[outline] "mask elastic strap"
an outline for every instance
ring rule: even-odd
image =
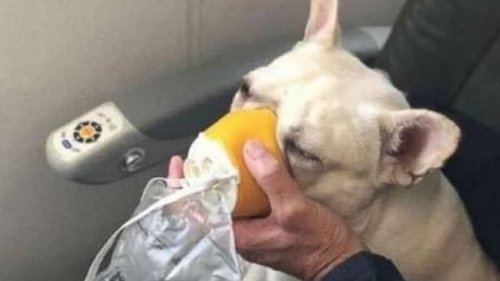
[[[173,203],[181,199],[209,189],[218,181],[232,179],[233,175],[227,177],[217,178],[203,183],[199,182],[195,185],[185,187],[185,182],[181,181],[183,188],[155,202],[144,210],[124,223],[121,227],[117,229],[100,250],[94,259],[84,280],[87,281],[94,281],[98,273],[99,268],[103,260],[119,235],[124,229],[136,223],[154,211]],[[167,180],[164,178],[154,178],[149,181],[150,182],[157,180]]]

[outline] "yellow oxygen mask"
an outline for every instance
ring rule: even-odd
[[[240,110],[229,113],[216,122],[202,133],[198,137],[191,145],[184,167],[184,173],[186,181],[194,184],[198,181],[205,181],[211,177],[218,178],[232,175],[235,180],[231,185],[226,183],[218,187],[225,195],[234,218],[264,216],[270,213],[270,207],[267,197],[252,176],[246,166],[243,156],[243,149],[245,142],[251,139],[258,140],[276,157],[282,161],[282,157],[276,138],[277,117],[270,109],[254,109],[252,110]]]

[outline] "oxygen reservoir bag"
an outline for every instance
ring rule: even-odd
[[[85,281],[170,281],[223,280],[232,281],[241,280],[245,262],[236,253],[232,228],[232,218],[266,216],[270,210],[267,197],[254,180],[244,164],[242,152],[245,141],[249,139],[259,139],[278,159],[282,159],[276,139],[276,118],[273,112],[264,108],[255,110],[242,110],[229,113],[199,135],[191,145],[183,168],[184,179],[153,178],[149,181],[144,190],[141,200],[132,217],[113,234],[96,256],[87,274]]]

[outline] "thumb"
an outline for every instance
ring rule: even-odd
[[[244,148],[244,157],[247,167],[259,185],[268,196],[271,206],[278,204],[282,201],[298,192],[298,187],[296,183],[289,174],[284,165],[269,152],[260,141],[255,140],[246,141]]]

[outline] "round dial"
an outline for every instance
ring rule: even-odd
[[[98,123],[94,121],[86,121],[79,123],[75,128],[73,134],[74,138],[77,142],[84,143],[91,143],[97,141],[101,135],[102,129],[101,125]]]

